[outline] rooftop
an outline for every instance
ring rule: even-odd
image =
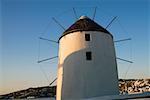
[[[111,32],[109,32],[104,28],[98,24],[97,23],[86,16],[81,16],[79,19],[66,30],[65,30],[60,38],[70,33],[76,32],[79,31],[98,31],[112,35],[109,33]]]

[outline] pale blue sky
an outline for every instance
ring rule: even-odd
[[[88,17],[92,17],[94,9],[97,5],[97,11],[95,21],[105,27],[114,16],[118,16],[117,20],[108,29],[113,35],[115,40],[126,38],[132,38],[132,41],[128,41],[120,43],[115,44],[116,48],[117,56],[126,59],[131,60],[135,63],[129,64],[125,62],[118,61],[118,69],[120,78],[146,78],[150,77],[149,52],[149,48],[150,44],[149,40],[150,28],[149,22],[150,23],[149,17],[150,3],[148,0],[87,0],[69,0],[64,0],[60,1],[52,0],[1,0],[0,12],[1,10],[0,23],[0,43],[3,45],[0,45],[0,58],[0,94],[18,90],[30,87],[33,87],[47,85],[56,77],[57,67],[57,59],[50,61],[45,62],[41,64],[37,64],[38,56],[38,48],[39,42],[38,37],[41,36],[45,37],[49,39],[57,40],[61,35],[63,31],[51,18],[54,17],[66,28],[70,25],[76,20],[73,13],[72,7],[75,7],[78,17],[82,15],[87,15]],[[40,54],[39,58],[42,59],[57,55],[58,49],[58,44],[50,43],[46,41],[40,41]],[[127,69],[128,73],[126,75]]]

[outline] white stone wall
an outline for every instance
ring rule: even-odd
[[[98,96],[109,95],[115,95],[119,93],[118,86],[118,81],[117,68],[115,55],[115,51],[112,37],[109,34],[100,32],[87,31],[83,31],[81,32],[77,32],[71,33],[62,37],[59,42],[60,42],[59,47],[59,61],[58,70],[57,91],[57,100],[77,99],[82,98],[86,98]],[[86,52],[91,50],[92,54],[92,60],[87,62],[86,57]],[[91,35],[91,41],[85,41],[85,33],[87,33]]]

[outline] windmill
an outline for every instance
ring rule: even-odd
[[[58,65],[58,71],[57,78],[53,79],[55,80],[50,83],[50,86],[56,79],[57,81],[57,100],[76,99],[89,98],[98,96],[111,95],[115,95],[119,94],[118,85],[118,75],[116,59],[130,63],[134,63],[133,62],[128,60],[117,57],[116,57],[115,53],[114,42],[119,42],[131,40],[131,38],[114,41],[112,35],[107,29],[113,22],[117,17],[114,17],[106,27],[104,28],[100,25],[95,22],[94,20],[96,13],[96,9],[95,7],[94,13],[92,19],[91,19],[86,16],[82,16],[78,19],[75,9],[73,8],[74,13],[77,20],[76,22],[67,29],[66,29],[54,18],[52,18],[64,31],[62,35],[60,37],[58,41],[51,40],[41,37],[39,37],[39,39],[48,41],[59,44],[59,52],[58,56],[56,56],[38,61],[38,63],[57,58],[58,57],[59,58]],[[100,78],[95,78],[98,77]]]

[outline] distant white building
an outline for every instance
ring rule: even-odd
[[[89,98],[108,95],[119,95],[118,80],[117,67],[115,51],[114,45],[113,38],[112,34],[110,33],[105,29],[89,18],[84,16],[83,16],[78,20],[66,30],[60,38],[59,41],[59,60],[58,69],[57,90],[57,100],[68,100],[72,99],[76,100]]]

